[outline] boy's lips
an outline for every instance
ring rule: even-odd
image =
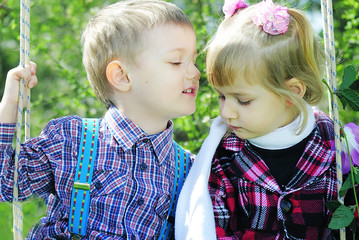
[[[192,87],[188,88],[183,91],[181,92],[185,94],[196,95],[197,93],[197,88],[195,87]]]

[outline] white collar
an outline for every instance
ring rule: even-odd
[[[301,141],[305,138],[311,133],[315,126],[315,119],[313,110],[311,106],[307,104],[306,106],[308,115],[307,119],[307,123],[303,131],[298,135],[295,133],[298,131],[298,127],[303,121],[301,114],[293,121],[289,124],[283,127],[277,129],[265,135],[256,138],[248,139],[251,144],[260,148],[272,150],[284,149],[293,146]]]

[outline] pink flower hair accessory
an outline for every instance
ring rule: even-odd
[[[244,1],[240,0],[225,0],[225,2],[222,8],[222,10],[225,15],[225,19],[231,17],[236,11],[237,10],[242,8],[246,8],[248,6]]]
[[[283,34],[287,32],[290,20],[287,8],[279,5],[275,5],[272,0],[265,0],[257,4],[256,13],[252,18],[253,23],[257,25],[262,27],[264,32],[272,35],[276,35]]]

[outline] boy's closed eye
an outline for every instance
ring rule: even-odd
[[[180,65],[183,63],[180,61],[170,61],[170,64],[175,65]]]
[[[198,54],[197,51],[193,54],[189,54],[188,56],[182,56],[184,55],[180,52],[182,51],[175,50],[177,51],[174,51],[169,54],[168,63],[172,65],[177,66],[181,65],[185,63],[192,63],[197,67],[196,61],[197,61]]]

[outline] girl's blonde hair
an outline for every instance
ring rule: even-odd
[[[143,35],[145,31],[150,30],[154,27],[163,24],[171,23],[180,24],[193,28],[192,24],[186,14],[178,7],[174,4],[159,0],[129,0],[115,3],[106,7],[97,13],[88,23],[82,35],[83,55],[83,63],[85,67],[89,81],[97,97],[101,101],[108,107],[111,103],[112,89],[106,78],[106,67],[113,59],[120,59],[127,64],[133,64],[136,56],[144,46],[144,42]]]
[[[210,42],[207,47],[206,67],[208,80],[212,86],[223,86],[232,85],[236,79],[241,78],[249,83],[261,83],[270,90],[293,103],[297,110],[303,113],[303,119],[307,119],[306,103],[313,105],[319,104],[324,95],[324,91],[321,76],[323,72],[324,60],[324,50],[317,40],[310,23],[301,10],[291,9],[287,9],[290,16],[290,21],[287,32],[281,35],[271,35],[263,31],[261,27],[254,24],[251,17],[256,13],[256,4],[240,10],[231,17],[224,20],[220,25],[214,37]],[[285,83],[285,81],[295,77],[306,85],[306,91],[303,99],[294,93]],[[306,123],[305,120],[300,128],[302,129]]]

